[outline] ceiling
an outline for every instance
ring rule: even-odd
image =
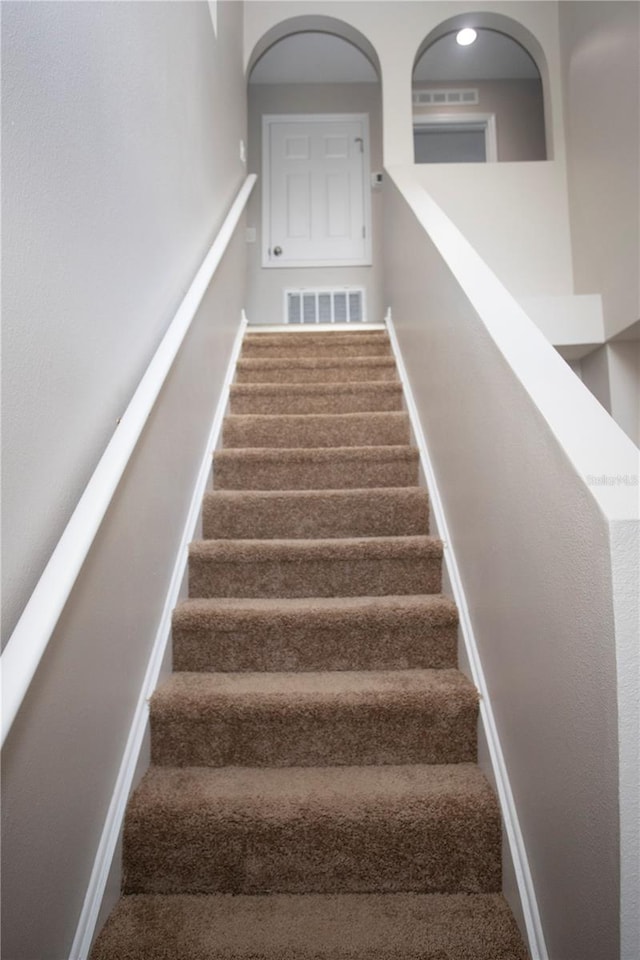
[[[355,46],[340,38],[326,33],[310,32],[297,34],[285,38],[271,47],[257,63],[250,77],[250,84],[333,83],[377,82],[377,73],[368,59]],[[470,46],[462,47],[455,42],[455,33],[449,34],[434,43],[421,58],[416,67],[414,78],[416,83],[512,79],[539,79],[538,71],[532,59],[521,46],[505,35],[489,30],[478,30],[477,40]]]
[[[250,84],[325,83],[343,83],[378,82],[377,73],[368,59],[352,44],[333,35],[321,33],[301,33],[284,38],[269,49],[257,63],[250,77]]]
[[[526,51],[512,39],[495,31],[478,29],[476,42],[464,48],[456,42],[455,33],[448,34],[429,47],[416,66],[414,73],[414,83],[443,81],[499,80],[506,79],[539,80],[539,74],[534,62]]]

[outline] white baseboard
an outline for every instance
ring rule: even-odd
[[[320,323],[298,324],[264,324],[259,322],[250,325],[250,333],[298,333],[341,332],[352,333],[360,331],[382,331],[386,329],[384,323],[365,322],[353,323]]]
[[[419,415],[399,347],[390,310],[385,320],[405,397],[406,405],[419,454],[421,466],[428,486],[430,500],[439,535],[444,542],[444,557],[454,600],[458,609],[461,632],[473,680],[480,694],[480,721],[485,735],[521,903],[532,960],[549,960],[528,859],[492,708],[489,694],[463,586],[449,532],[446,518],[427,444],[422,429]]]
[[[244,312],[235,339],[209,436],[206,445],[183,532],[161,618],[154,642],[104,825],[70,953],[69,960],[86,960],[93,940],[104,893],[111,868],[148,723],[149,710],[148,702],[156,686],[171,633],[172,612],[179,599],[188,559],[188,545],[192,541],[199,522],[202,502],[212,468],[212,452],[216,449],[228,403],[229,392],[247,323]]]

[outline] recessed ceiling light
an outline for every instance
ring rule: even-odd
[[[471,44],[477,39],[477,32],[471,28],[463,28],[456,34],[456,40],[459,45],[466,46]]]

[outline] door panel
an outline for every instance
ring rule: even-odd
[[[287,239],[311,239],[311,177],[307,172],[298,174],[285,174],[286,192],[286,203],[285,207],[286,219],[286,229],[284,233]]]
[[[266,199],[264,224],[265,266],[352,264],[369,262],[369,213],[365,188],[368,183],[368,139],[365,119],[298,118],[294,119],[267,118],[264,131],[265,149],[269,152],[265,172]]]

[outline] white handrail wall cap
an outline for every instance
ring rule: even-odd
[[[257,178],[252,173],[245,180],[230,208],[215,239],[148,366],[115,432],[105,450],[33,592],[0,658],[0,667],[2,688],[1,735],[4,743],[107,510],[162,387],[205,293],[231,239]]]
[[[519,304],[414,175],[411,166],[391,165],[387,172],[449,267],[501,352],[525,388],[575,469],[608,519],[635,519],[640,516],[639,479],[640,454],[637,448],[571,370]]]

